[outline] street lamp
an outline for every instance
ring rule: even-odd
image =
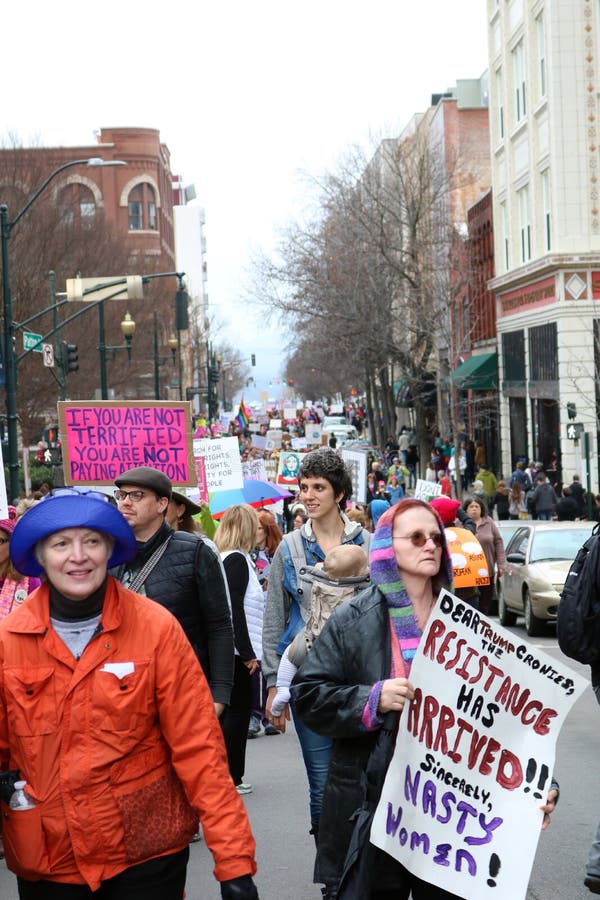
[[[0,230],[2,273],[2,289],[4,328],[4,378],[6,398],[6,410],[8,445],[8,463],[9,477],[8,494],[10,502],[19,496],[19,464],[17,422],[18,418],[16,394],[17,386],[17,375],[15,349],[15,329],[13,319],[9,258],[9,244],[13,230],[53,179],[66,169],[78,165],[86,165],[92,167],[126,165],[125,161],[115,160],[104,160],[98,157],[74,160],[60,166],[52,172],[34,193],[11,222],[8,218],[8,208],[6,204],[0,204]]]
[[[167,357],[161,357],[159,354],[157,314],[155,310],[154,315],[153,355],[154,359],[154,394],[155,400],[160,400],[160,379],[159,374],[160,365],[167,361]],[[172,332],[167,342],[171,352],[171,358],[173,366],[175,366],[178,343],[177,338]]]
[[[120,324],[125,341],[125,345],[109,346],[105,344],[105,330],[104,307],[105,300],[99,302],[98,306],[99,316],[99,344],[101,379],[101,399],[108,400],[107,372],[106,365],[106,351],[116,352],[122,350],[127,351],[129,361],[131,360],[132,338],[135,331],[136,324],[129,312],[126,313],[123,320]]]

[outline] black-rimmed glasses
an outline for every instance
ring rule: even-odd
[[[127,491],[120,489],[114,490],[114,496],[118,502],[122,502],[128,499],[132,502],[136,503],[141,501],[144,496],[146,495],[146,491],[138,490]]]

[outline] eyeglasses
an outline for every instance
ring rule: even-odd
[[[127,491],[120,489],[114,490],[114,496],[118,502],[123,502],[128,499],[132,502],[136,503],[141,501],[144,496],[146,495],[146,491],[138,490]]]
[[[53,489],[48,497],[73,496],[83,496],[104,502],[111,502],[107,495],[100,492],[85,488],[73,486]]]
[[[443,539],[441,532],[436,532],[429,534],[424,533],[423,531],[417,530],[406,536],[393,536],[393,540],[399,539],[406,540],[410,540],[413,546],[420,548],[424,546],[428,540],[432,540],[436,547],[441,547]]]

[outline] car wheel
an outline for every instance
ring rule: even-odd
[[[516,624],[517,617],[516,613],[510,611],[506,605],[500,582],[498,585],[498,612],[500,624],[503,626],[511,626]]]
[[[525,626],[528,635],[534,637],[543,635],[545,631],[545,621],[539,618],[534,615],[529,589],[525,588],[523,597]]]

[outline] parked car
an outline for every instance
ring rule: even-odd
[[[507,571],[500,577],[498,600],[500,624],[505,625],[515,625],[518,616],[523,616],[526,630],[529,636],[538,636],[544,633],[546,623],[556,621],[560,597],[568,571],[579,549],[591,534],[595,522],[556,522],[519,520],[515,531],[506,547]]]
[[[346,417],[342,415],[334,415],[330,416],[325,416],[323,420],[322,425],[323,431],[327,431],[329,432],[332,427],[347,426],[348,424]]]
[[[512,520],[508,520],[496,521],[495,523],[499,530],[502,537],[505,550],[515,532],[523,523],[523,521],[517,520]]]
[[[337,447],[340,447],[351,441],[355,441],[358,437],[357,431],[354,427],[346,425],[342,426],[338,425],[339,426],[332,426],[326,429],[326,431],[329,437],[335,436],[337,443]]]

